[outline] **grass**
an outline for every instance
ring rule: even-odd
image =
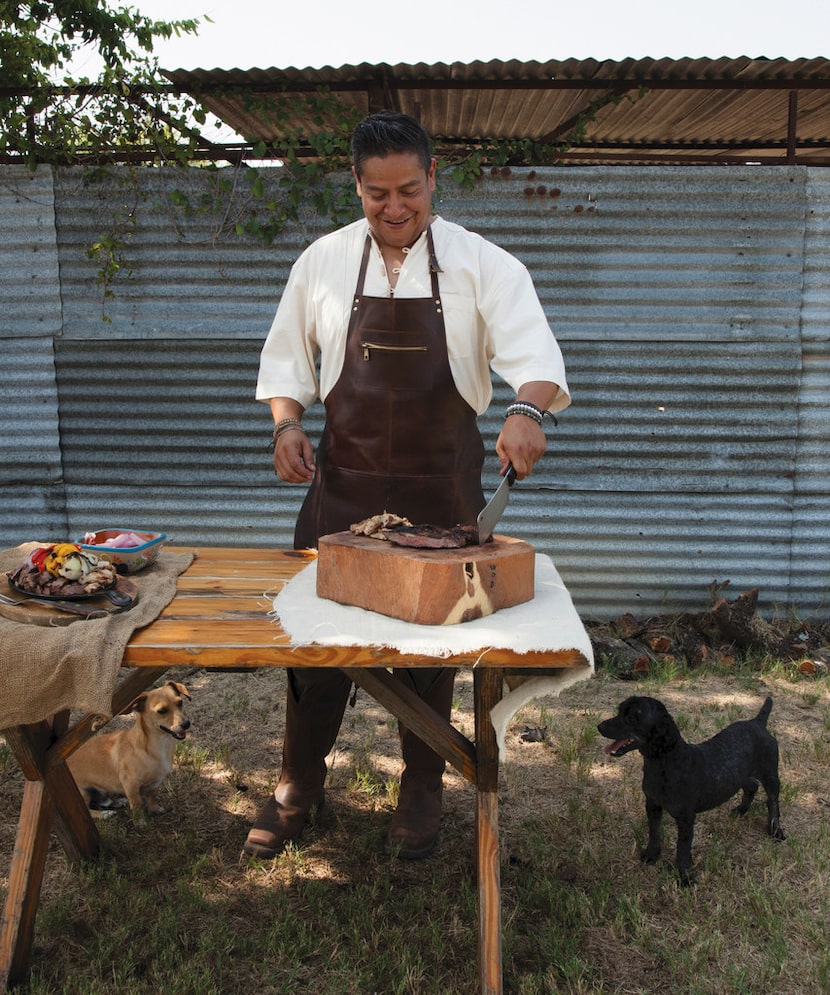
[[[526,707],[513,721],[501,783],[501,861],[505,992],[509,995],[691,993],[702,995],[809,995],[830,990],[830,947],[825,940],[830,913],[830,680],[772,665],[720,674],[659,673],[628,683],[607,674]],[[239,859],[248,824],[275,779],[281,731],[284,674],[273,670],[250,675],[191,674],[193,735],[182,747],[162,793],[170,811],[139,828],[123,813],[99,824],[103,848],[98,860],[71,866],[54,840],[35,932],[29,993],[72,995],[206,995],[253,991],[266,995],[474,995],[477,991],[473,789],[452,770],[446,776],[446,813],[439,847],[431,858],[414,864],[385,856],[381,842],[395,801],[400,763],[395,723],[363,693],[348,714],[330,768],[328,803],[299,844],[271,863]],[[663,861],[647,867],[636,856],[646,834],[637,754],[615,761],[605,757],[595,724],[631,692],[661,696],[692,742],[710,736],[728,722],[754,714],[767,692],[776,700],[770,723],[781,744],[782,820],[789,839],[780,845],[765,837],[763,792],[745,818],[736,820],[725,807],[698,817],[694,849],[696,884],[682,889],[673,874],[674,826],[667,820]],[[0,739],[0,873],[7,873],[23,781],[9,752]],[[471,726],[471,681],[462,672],[456,682],[456,719]],[[523,742],[519,734],[526,725],[547,731],[539,742]]]

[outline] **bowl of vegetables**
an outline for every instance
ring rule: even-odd
[[[105,557],[111,561],[119,573],[134,573],[152,564],[168,539],[166,533],[148,532],[124,528],[109,528],[86,533],[75,541],[84,549]]]

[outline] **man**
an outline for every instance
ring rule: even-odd
[[[503,474],[511,462],[519,480],[527,476],[546,448],[542,414],[561,410],[570,403],[562,358],[525,267],[516,259],[479,236],[432,214],[436,164],[426,133],[413,118],[387,111],[368,116],[356,129],[352,138],[353,172],[365,218],[317,240],[295,262],[262,353],[256,398],[269,402],[274,421],[274,468],[283,481],[310,484],[295,530],[295,548],[316,547],[318,536],[348,529],[352,523],[387,510],[419,524],[472,524],[484,504],[481,477],[485,449],[476,422],[491,400],[490,368],[517,390],[517,401],[509,406],[496,446]],[[282,773],[276,790],[260,812],[245,842],[245,852],[270,859],[299,837],[311,809],[323,803],[326,759],[339,731],[351,683],[339,670],[289,669]],[[443,760],[404,726],[399,727],[404,763],[399,802],[387,835],[387,851],[416,860],[431,852],[440,828]],[[395,671],[447,720],[450,716],[454,672],[450,667]],[[320,396],[326,408],[326,425],[316,453],[301,424],[304,410]]]

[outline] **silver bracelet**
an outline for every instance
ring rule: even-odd
[[[521,414],[531,418],[541,427],[542,425],[544,413],[540,408],[530,402],[522,401],[515,401],[506,407],[505,418],[515,414]]]
[[[273,450],[279,437],[285,432],[294,429],[304,430],[300,421],[293,418],[286,418],[277,423],[273,431],[271,446]]]

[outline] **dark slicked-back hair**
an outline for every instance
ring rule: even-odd
[[[417,155],[423,164],[424,170],[428,172],[431,164],[432,156],[429,137],[423,128],[413,117],[397,112],[385,110],[369,115],[355,129],[352,136],[352,160],[356,175],[360,177],[363,165],[368,158],[375,157],[385,158],[391,153],[411,153]]]

